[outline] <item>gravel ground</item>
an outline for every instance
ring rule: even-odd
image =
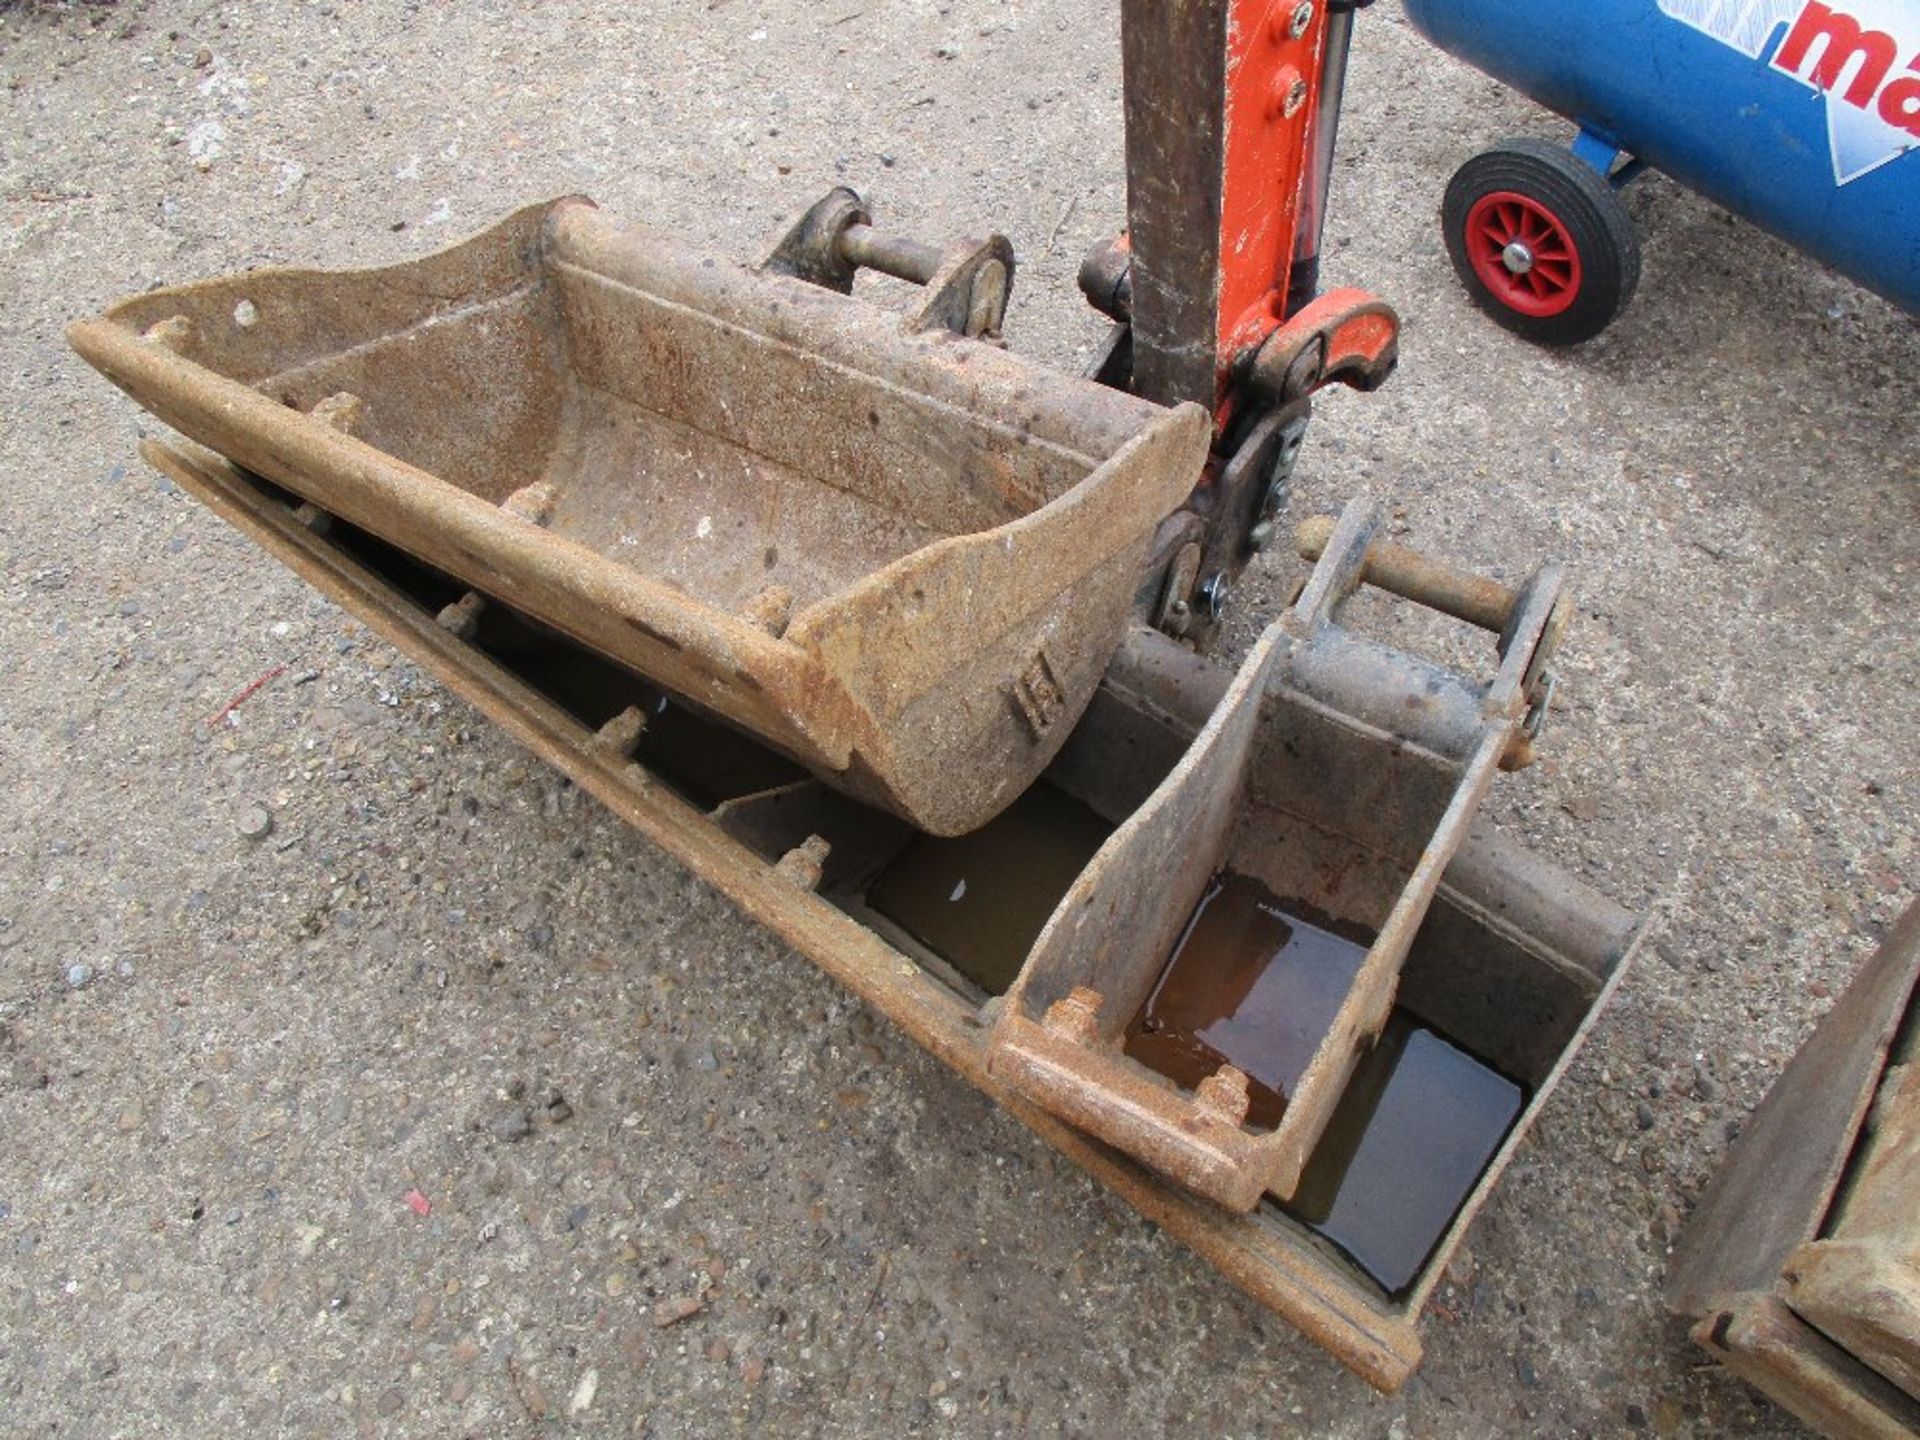
[[[1071,284],[1078,255],[1123,219],[1116,5],[983,0],[228,3],[133,0],[114,6],[0,3],[0,415],[0,1431],[13,1435],[1047,1434],[1420,1436],[1796,1434],[1786,1417],[1697,1360],[1657,1303],[1667,1244],[1747,1111],[1914,891],[1916,821],[1916,331],[1907,319],[1656,176],[1629,195],[1649,250],[1639,301],[1609,337],[1571,356],[1534,353],[1476,318],[1453,283],[1431,219],[1451,167],[1500,134],[1560,132],[1529,104],[1424,48],[1390,4],[1365,16],[1344,135],[1327,278],[1369,285],[1403,307],[1404,366],[1385,392],[1327,402],[1304,465],[1303,510],[1372,490],[1424,547],[1511,576],[1549,552],[1570,561],[1582,604],[1545,760],[1492,802],[1502,823],[1655,921],[1654,941],[1483,1218],[1427,1321],[1428,1363],[1399,1397],[1380,1397],[1086,1181],[868,1012],[133,459],[142,417],[65,350],[60,326],[126,291],[267,262],[371,263],[431,249],[529,199],[574,190],[742,257],[833,181],[861,186],[886,222],[928,235],[997,226],[1022,253],[1014,345],[1073,365],[1100,333]],[[1265,559],[1243,587],[1234,648],[1274,612],[1292,568]],[[228,723],[209,717],[270,671]]]

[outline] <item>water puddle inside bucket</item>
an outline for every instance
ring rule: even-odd
[[[1282,1208],[1336,1245],[1384,1290],[1397,1298],[1411,1288],[1526,1104],[1526,1090],[1397,1009],[1374,1047],[1361,1060],[1293,1196]]]
[[[1286,1100],[1333,1020],[1367,952],[1365,933],[1327,918],[1282,901],[1258,881],[1227,871],[1213,881],[1126,1038],[1126,1053],[1190,1090],[1227,1061],[1248,1075],[1252,1102],[1248,1122],[1268,1130],[1278,1125]]]
[[[647,721],[633,758],[696,807],[708,810],[727,800],[793,783],[807,777],[800,766],[726,725],[698,711],[611,661],[501,606],[490,606],[482,617],[475,643],[585,724],[595,729],[631,706],[639,709]]]
[[[659,691],[637,701],[648,720],[634,759],[667,781],[670,786],[701,809],[711,809],[725,801],[806,779],[804,769],[735,730],[701,715]]]
[[[950,839],[918,834],[868,889],[866,905],[899,926],[991,996],[1005,993],[1058,902],[1113,828],[1082,803],[1047,783],[1035,784],[998,817],[972,834]]]
[[[1281,1207],[1334,1244],[1390,1295],[1411,1287],[1525,1104],[1524,1089],[1397,1009],[1377,1044],[1362,1057],[1292,1200]],[[1216,877],[1125,1038],[1126,1053],[1190,1090],[1225,1061],[1249,1076],[1251,1126],[1271,1130],[1328,1029],[1367,953],[1368,933],[1277,897],[1257,881],[1229,872]]]

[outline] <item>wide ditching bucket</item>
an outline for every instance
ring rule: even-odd
[[[1184,502],[1204,467],[1211,421],[1198,406],[1168,409],[1025,360],[993,345],[1013,267],[1004,239],[940,251],[875,234],[848,191],[817,205],[758,270],[709,257],[574,198],[525,209],[477,238],[413,262],[355,273],[267,269],[129,298],[70,331],[86,360],[171,426],[300,499],[315,526],[339,516],[471,589],[442,616],[449,629],[472,628],[486,604],[503,603],[644,675],[781,751],[833,785],[939,835],[976,829],[1029,787],[1075,726],[1120,639],[1155,528]],[[861,263],[925,283],[925,303],[905,318],[843,293]]]

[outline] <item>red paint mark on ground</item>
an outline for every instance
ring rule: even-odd
[[[235,710],[273,680],[288,670],[288,665],[284,663],[275,666],[245,686],[222,707],[210,717],[207,723],[211,729],[230,717]]]

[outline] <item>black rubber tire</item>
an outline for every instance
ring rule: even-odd
[[[1446,245],[1458,277],[1476,304],[1507,329],[1535,343],[1552,346],[1574,345],[1599,335],[1630,301],[1640,277],[1641,257],[1636,229],[1617,191],[1605,178],[1567,149],[1533,139],[1512,139],[1474,157],[1457,170],[1446,190],[1441,212]],[[1467,219],[1477,203],[1498,192],[1514,192],[1550,210],[1569,234],[1580,263],[1580,279],[1573,303],[1556,315],[1525,315],[1494,292],[1476,271],[1468,253]]]

